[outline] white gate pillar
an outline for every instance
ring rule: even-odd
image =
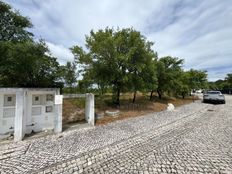
[[[63,99],[63,95],[55,95],[55,113],[56,111],[55,118],[55,122],[54,131],[55,133],[59,133],[62,132],[62,109]]]
[[[95,122],[95,118],[94,111],[95,113],[94,108],[94,95],[91,93],[87,93],[86,96],[85,112],[85,118],[88,123],[94,126]]]
[[[23,139],[25,131],[25,119],[26,119],[24,115],[26,115],[23,113],[27,112],[25,110],[25,91],[21,90],[23,91],[17,91],[16,94],[16,103],[15,114],[14,131],[14,141],[21,141]]]

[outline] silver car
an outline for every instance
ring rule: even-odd
[[[225,96],[219,91],[208,91],[204,93],[203,96],[203,102],[206,103],[220,103],[225,104]]]

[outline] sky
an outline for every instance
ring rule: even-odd
[[[158,57],[169,56],[178,57],[185,60],[184,67],[185,70],[194,69],[208,71],[208,80],[213,81],[225,78],[226,74],[232,73],[232,0],[3,0],[20,12],[23,16],[27,16],[33,24],[33,28],[31,30],[37,39],[41,38],[45,40],[53,56],[57,57],[59,62],[63,64],[69,61],[73,61],[74,58],[69,48],[75,45],[85,47],[85,36],[89,34],[92,29],[95,31],[108,27],[121,28],[132,27],[140,32],[150,41],[155,43],[153,47],[154,51],[158,52]]]

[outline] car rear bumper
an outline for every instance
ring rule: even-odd
[[[206,103],[220,103],[224,104],[225,102],[225,100],[217,99],[203,99],[203,102]]]

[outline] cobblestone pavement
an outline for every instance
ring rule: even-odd
[[[177,108],[172,112],[165,111],[151,114],[141,117],[124,120],[106,125],[75,131],[65,132],[61,134],[30,140],[0,146],[0,173],[85,173],[168,173],[232,173],[232,96],[226,96],[227,105],[213,105],[197,102]]]

